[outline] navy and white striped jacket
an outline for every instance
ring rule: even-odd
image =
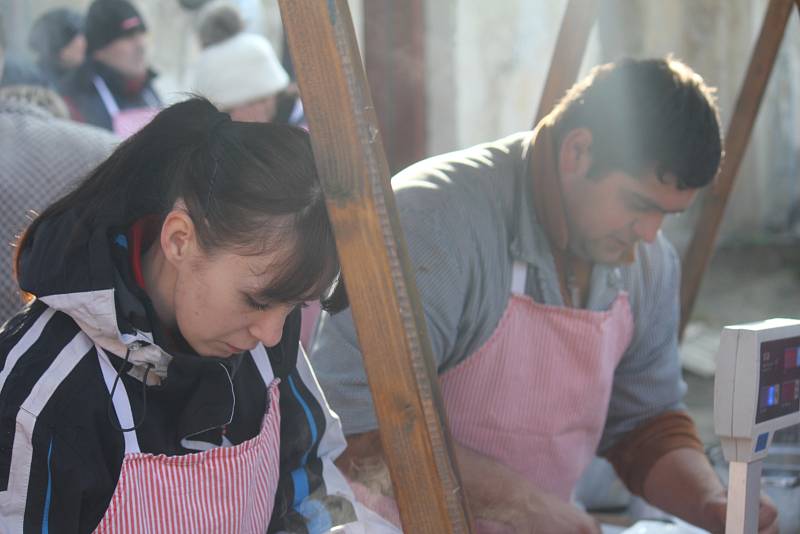
[[[266,408],[267,390],[252,358],[265,355],[263,347],[225,359],[200,357],[190,351],[162,350],[164,333],[159,331],[149,299],[134,282],[129,263],[125,232],[107,228],[83,228],[74,213],[66,213],[41,224],[23,252],[20,286],[37,297],[28,307],[8,321],[0,331],[0,532],[91,532],[103,517],[117,482],[124,452],[124,441],[97,358],[98,345],[109,354],[130,397],[134,421],[142,422],[135,431],[143,453],[174,455],[192,453],[189,443],[221,446],[224,436],[235,445],[256,435]],[[330,411],[299,343],[300,313],[297,309],[286,320],[281,343],[265,350],[276,377],[281,378],[281,478],[269,532],[320,532],[355,520],[357,516],[349,486],[331,462],[346,446],[337,417]],[[149,362],[162,383],[144,386],[142,368]]]

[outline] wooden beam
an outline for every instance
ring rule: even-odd
[[[750,136],[795,0],[770,0],[767,10],[736,104],[725,140],[725,154],[718,177],[713,185],[705,191],[701,213],[696,224],[693,236],[683,260],[681,294],[681,337],[690,318],[703,275],[710,261],[725,208],[749,141]]]
[[[426,105],[427,98],[426,83],[425,34],[424,6],[422,0],[369,0],[364,3],[365,22],[365,66],[390,169],[394,173],[424,158],[427,153]]]
[[[596,18],[598,0],[569,0],[561,24],[550,65],[547,79],[543,90],[535,120],[534,126],[549,112],[575,82],[577,78],[591,31]]]
[[[437,534],[471,532],[465,497],[460,483],[446,423],[426,325],[397,213],[375,114],[345,0],[279,0],[279,4],[309,124],[313,148],[326,199],[375,406],[383,446],[391,474],[405,532]]]

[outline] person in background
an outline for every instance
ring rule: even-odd
[[[201,43],[204,47],[199,56],[194,69],[194,91],[208,99],[230,114],[234,120],[249,122],[271,122],[275,114],[278,94],[288,86],[289,80],[269,41],[261,35],[243,32],[243,22],[236,7],[226,2],[213,2],[202,9],[198,32]]]
[[[11,467],[0,473],[0,529],[4,532],[246,532],[250,533],[397,532],[356,502],[347,483],[332,462],[345,445],[338,419],[329,409],[299,342],[301,302],[321,298],[331,310],[346,306],[346,298],[336,283],[340,267],[307,132],[284,125],[236,122],[199,97],[169,107],[117,149],[82,182],[42,212],[21,236],[15,263],[19,285],[33,300],[0,330],[0,464]]]
[[[2,77],[0,79],[0,86],[19,85],[34,85],[44,87],[50,87],[50,83],[43,75],[38,67],[32,63],[15,55],[7,55],[5,59]]]
[[[162,103],[152,85],[155,74],[148,66],[147,54],[146,25],[136,8],[126,0],[95,0],[90,6],[86,16],[87,59],[79,68],[65,79],[61,86],[61,93],[69,106],[74,120],[95,125],[114,132],[122,138],[126,138],[147,123],[157,112]]]
[[[484,532],[549,533],[600,533],[598,524],[570,501],[575,484],[596,453],[608,458],[627,487],[655,506],[712,532],[723,532],[727,505],[726,492],[705,455],[703,445],[682,401],[685,392],[678,352],[680,261],[660,229],[665,216],[687,210],[699,190],[714,181],[723,151],[714,93],[692,69],[675,59],[623,60],[598,67],[572,87],[535,129],[417,163],[391,179],[401,222],[415,272],[466,497]],[[349,446],[339,465],[357,479],[361,465],[374,465],[383,452],[351,314],[323,314],[310,352],[321,382],[348,435]],[[760,533],[777,533],[777,511],[765,497],[759,515]]]
[[[0,56],[2,56],[2,62],[0,62],[0,87],[12,85],[33,85],[47,87],[50,85],[40,71],[35,65],[15,55],[7,54],[5,41],[0,44]],[[5,29],[0,27],[0,34],[5,35]]]
[[[244,31],[245,25],[242,15],[238,7],[230,1],[224,0],[215,0],[205,3],[198,13],[196,30],[201,50],[223,41],[238,33]]]
[[[29,34],[28,44],[32,51],[38,56],[37,64],[44,78],[50,83],[52,87],[57,88],[64,77],[82,64],[85,60],[86,42],[83,27],[84,22],[83,17],[79,12],[68,8],[56,8],[42,14],[34,23]]]
[[[69,115],[66,106],[60,97],[51,90],[41,86],[8,85],[0,88],[0,324],[18,312],[23,302],[13,275],[13,243],[30,221],[31,212],[39,212],[105,158],[118,142],[117,138],[101,129],[67,120]],[[0,20],[0,65],[2,65],[4,45]]]

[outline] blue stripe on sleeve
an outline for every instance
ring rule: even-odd
[[[287,379],[293,394],[304,411],[311,435],[311,440],[308,448],[302,458],[301,467],[292,472],[292,476],[295,492],[293,504],[297,506],[308,496],[309,490],[309,486],[308,475],[303,467],[307,464],[308,457],[311,448],[317,441],[318,430],[310,409],[308,405],[299,392],[294,381],[294,377],[290,375]]]
[[[294,470],[291,474],[294,487],[294,495],[293,506],[297,507],[309,494],[309,483],[307,474],[304,468],[302,467]]]
[[[52,476],[50,463],[52,451],[53,440],[51,438],[48,450],[47,463],[48,482],[45,499],[43,516],[42,527],[42,534],[47,534],[49,531],[49,515],[52,491]]]
[[[294,377],[290,375],[288,379],[289,384],[294,395],[304,411],[311,434],[310,447],[306,451],[301,462],[304,466],[307,462],[308,456],[310,449],[317,441],[317,427],[310,409],[307,403],[300,394],[294,382]]]

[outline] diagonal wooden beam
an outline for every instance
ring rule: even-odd
[[[591,31],[596,19],[598,0],[569,0],[561,24],[550,65],[547,79],[545,84],[536,116],[534,126],[549,112],[575,82],[577,78]]]
[[[681,338],[691,315],[703,275],[710,261],[721,221],[742,160],[749,142],[750,135],[784,34],[789,17],[796,0],[770,0],[761,28],[736,104],[725,140],[725,154],[717,180],[703,195],[702,210],[695,227],[693,236],[683,260],[681,294]]]
[[[279,4],[309,124],[313,148],[331,220],[380,427],[381,440],[387,459],[405,532],[437,534],[471,532],[465,497],[460,483],[448,433],[426,325],[396,208],[377,122],[355,38],[346,0],[279,0]]]

